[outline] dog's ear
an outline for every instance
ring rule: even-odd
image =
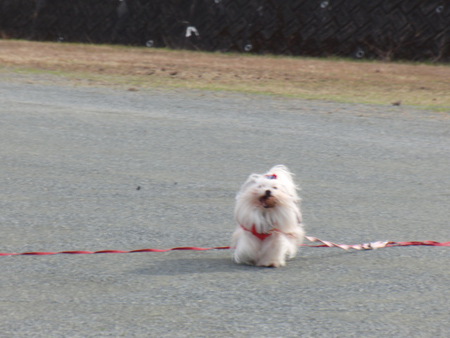
[[[261,177],[261,175],[257,174],[251,174],[248,178],[246,182],[243,184],[242,188],[247,187],[256,183]]]
[[[298,185],[296,185],[293,179],[294,174],[290,172],[288,168],[284,165],[277,165],[270,169],[269,173],[275,174],[277,178],[280,182],[285,188],[287,193],[292,196],[295,200],[299,201],[300,199],[297,192],[300,189]]]
[[[279,164],[281,165],[276,165],[270,169],[270,171],[274,171],[278,170],[289,171],[287,167],[284,165],[283,165]]]
[[[256,183],[261,177],[261,175],[257,174],[251,174],[245,182],[241,187],[240,191],[239,191],[238,195],[245,191],[246,190],[251,186],[256,184]]]
[[[274,174],[277,176],[283,176],[291,180],[293,175],[286,166],[282,165],[277,165],[270,169],[268,173],[270,174]]]

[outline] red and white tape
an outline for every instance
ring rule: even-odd
[[[443,246],[450,247],[450,242],[422,241],[399,242],[387,241],[379,241],[354,245],[340,244],[322,240],[311,236],[306,236],[306,239],[312,242],[319,242],[323,244],[313,245],[304,244],[301,246],[314,247],[334,247],[346,250],[370,250],[388,247],[405,246]],[[68,254],[95,254],[118,253],[133,253],[156,252],[181,251],[197,251],[220,250],[232,249],[228,246],[223,246],[221,247],[212,247],[208,248],[198,247],[178,247],[167,249],[142,249],[126,251],[120,250],[83,251],[70,251],[48,252],[33,252],[11,253],[0,253],[0,256],[36,255],[45,255]]]
[[[311,242],[320,242],[324,244],[320,246],[322,247],[335,247],[340,248],[344,250],[348,250],[352,249],[359,250],[367,250],[383,248],[387,246],[391,242],[387,241],[379,241],[367,243],[357,244],[356,245],[338,244],[331,242],[322,240],[315,237],[309,236],[305,236],[305,238]]]

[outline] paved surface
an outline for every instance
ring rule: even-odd
[[[416,111],[406,107],[379,107],[193,91],[135,91],[28,83],[21,79],[0,80],[0,219],[2,252],[160,248],[180,246],[227,246],[234,227],[232,213],[235,193],[250,172],[264,172],[274,164],[285,163],[295,174],[302,187],[303,211],[308,234],[332,241],[351,244],[379,240],[450,240],[449,222],[450,174],[450,119],[444,114]],[[303,248],[298,258],[277,270],[233,265],[228,251],[128,254],[32,256],[0,257],[0,337],[248,337],[345,336],[448,337],[450,333],[450,248],[440,247],[411,247],[352,253],[328,248]]]

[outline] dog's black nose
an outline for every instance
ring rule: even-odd
[[[268,197],[272,196],[271,195],[271,191],[270,190],[266,190],[265,192],[265,196]]]

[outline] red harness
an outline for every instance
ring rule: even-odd
[[[263,241],[269,237],[274,233],[272,232],[280,232],[280,230],[273,228],[270,232],[266,233],[261,233],[257,232],[255,224],[254,223],[251,229],[252,230],[250,230],[245,227],[241,225],[241,227],[242,229],[251,233],[256,237],[262,241]]]

